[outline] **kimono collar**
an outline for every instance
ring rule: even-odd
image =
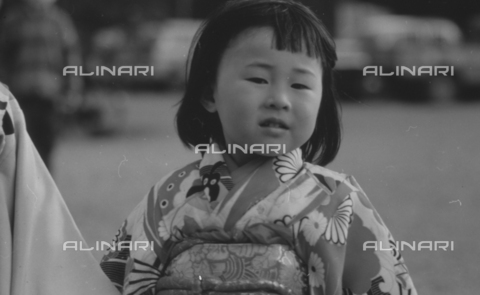
[[[198,166],[199,172],[199,177],[187,192],[187,198],[195,194],[200,193],[201,198],[206,198],[211,209],[205,209],[208,211],[212,210],[223,216],[224,222],[224,230],[231,230],[235,224],[250,208],[280,187],[290,185],[286,182],[295,181],[296,176],[301,172],[304,165],[302,158],[302,154],[300,149],[296,149],[292,151],[275,157],[256,158],[231,172],[228,169],[223,155],[219,153],[205,152]],[[210,146],[215,151],[220,151],[219,146],[215,143]]]
[[[217,143],[212,143],[208,151],[204,153],[198,168],[200,173],[200,177],[205,180],[204,176],[208,174],[211,175],[218,174],[219,179],[229,191],[234,185],[240,183],[248,176],[261,166],[268,165],[272,170],[280,183],[284,183],[294,177],[301,169],[304,164],[302,157],[302,152],[300,148],[298,148],[287,153],[274,157],[268,157],[255,159],[239,167],[234,171],[229,171],[225,158],[226,151],[222,150]]]

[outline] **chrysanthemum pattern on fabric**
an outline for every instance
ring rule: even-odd
[[[315,210],[307,216],[309,217],[303,221],[302,226],[302,231],[306,239],[310,246],[314,246],[318,241],[320,237],[324,234],[328,222],[326,218],[323,213],[318,211],[319,210]]]
[[[202,160],[175,171],[159,182],[127,220],[125,232],[132,241],[147,239],[153,242],[153,249],[146,252],[133,251],[123,260],[107,255],[102,263],[106,273],[127,261],[123,292],[135,290],[152,290],[153,268],[158,271],[157,285],[165,281],[194,286],[194,278],[199,276],[216,279],[220,282],[231,282],[240,278],[247,280],[252,288],[257,287],[255,278],[263,278],[271,283],[280,282],[287,284],[295,294],[308,295],[331,295],[342,289],[355,294],[369,294],[378,290],[391,295],[417,295],[407,269],[399,252],[363,251],[360,245],[370,240],[386,241],[394,240],[366,196],[353,178],[302,161],[301,150],[298,150],[260,162],[248,163],[235,172],[241,180],[234,185],[220,154],[206,154]],[[271,250],[277,247],[291,252],[287,256]],[[145,267],[151,269],[142,275]]]
[[[325,235],[326,240],[331,242],[335,244],[345,244],[347,239],[348,229],[349,225],[352,221],[353,215],[353,202],[349,195],[341,204],[330,220],[329,219]]]
[[[286,182],[294,177],[298,173],[302,166],[303,162],[301,157],[301,153],[299,150],[295,150],[295,151],[281,156],[277,156],[273,162],[275,168],[274,169],[278,177],[281,182]]]
[[[324,277],[325,274],[324,265],[321,258],[315,253],[311,253],[308,262],[308,274],[310,287],[318,288],[322,286],[324,286],[325,282]]]

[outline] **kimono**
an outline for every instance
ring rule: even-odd
[[[27,133],[23,114],[12,94],[0,83],[0,294],[6,295],[99,294],[119,294],[97,264],[98,263],[90,252],[80,251],[65,248],[65,242],[70,241],[85,243],[62,197]]]
[[[102,258],[101,267],[123,294],[276,294],[324,294],[413,295],[417,294],[402,257],[396,248],[394,239],[365,194],[354,178],[303,161],[301,149],[297,149],[276,157],[254,160],[230,172],[221,154],[204,154],[202,159],[170,173],[155,185],[124,222],[115,237],[112,245],[125,244],[130,246],[113,248]],[[148,247],[132,247],[132,242],[147,241]],[[215,143],[211,150],[221,151]],[[372,247],[379,244],[383,247]]]

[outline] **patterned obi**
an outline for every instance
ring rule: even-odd
[[[288,246],[276,244],[271,245],[251,244],[198,244],[181,253],[173,259],[167,268],[165,274],[157,283],[156,291],[158,295],[183,294],[294,294],[300,295],[308,294],[308,278],[306,274],[306,270],[297,256]]]

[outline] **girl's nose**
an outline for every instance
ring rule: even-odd
[[[286,109],[286,110],[290,109],[291,105],[287,91],[286,91],[281,87],[272,87],[270,93],[269,91],[268,97],[266,101],[266,105],[268,108],[277,109]]]

